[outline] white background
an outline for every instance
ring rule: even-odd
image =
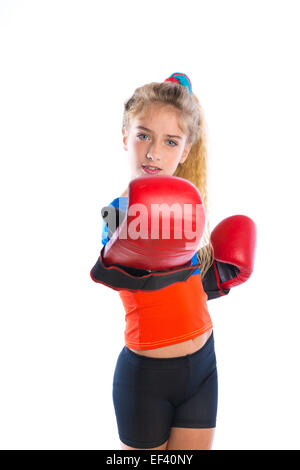
[[[255,272],[248,282],[232,290],[228,297],[210,301],[208,305],[213,320],[219,373],[219,407],[214,449],[299,449],[299,327],[298,245],[299,225],[299,35],[298,1],[158,1],[144,2],[132,0],[126,2],[80,1],[0,1],[0,94],[1,210],[0,441],[1,449],[120,449],[111,393],[115,362],[124,342],[124,311],[117,293],[91,281],[89,273],[97,259],[101,246],[101,208],[123,192],[129,181],[127,154],[122,147],[121,125],[124,102],[138,86],[154,81],[162,81],[174,72],[186,72],[205,111],[210,137],[209,189],[211,229],[226,216],[240,213],[250,216],[257,223],[258,237]]]

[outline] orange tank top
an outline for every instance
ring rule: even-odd
[[[125,309],[125,318],[126,322],[125,335],[125,343],[127,347],[138,350],[142,350],[153,349],[185,341],[193,338],[203,333],[212,328],[212,322],[207,307],[207,296],[203,288],[200,274],[193,274],[186,280],[155,291],[135,291],[121,290],[119,293]]]

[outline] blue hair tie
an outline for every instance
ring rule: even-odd
[[[165,81],[169,81],[176,82],[187,88],[189,92],[189,94],[192,94],[192,87],[191,82],[187,75],[182,73],[173,73],[171,76],[164,80]]]

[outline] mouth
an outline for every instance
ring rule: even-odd
[[[160,172],[161,170],[162,172],[161,168],[153,166],[143,165],[142,164],[142,169],[148,174],[156,174]]]

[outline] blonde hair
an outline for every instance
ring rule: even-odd
[[[147,112],[148,107],[155,103],[171,105],[180,111],[179,116],[179,125],[187,136],[187,143],[192,144],[189,154],[184,163],[180,163],[173,175],[189,180],[197,187],[200,192],[205,209],[206,216],[205,229],[201,241],[202,247],[198,250],[197,255],[200,267],[202,281],[213,260],[213,248],[210,239],[210,233],[208,215],[207,180],[207,126],[204,117],[203,109],[194,93],[190,94],[187,88],[177,83],[168,81],[169,82],[153,82],[140,87],[135,90],[132,96],[125,102],[122,127],[130,127],[131,120]]]

